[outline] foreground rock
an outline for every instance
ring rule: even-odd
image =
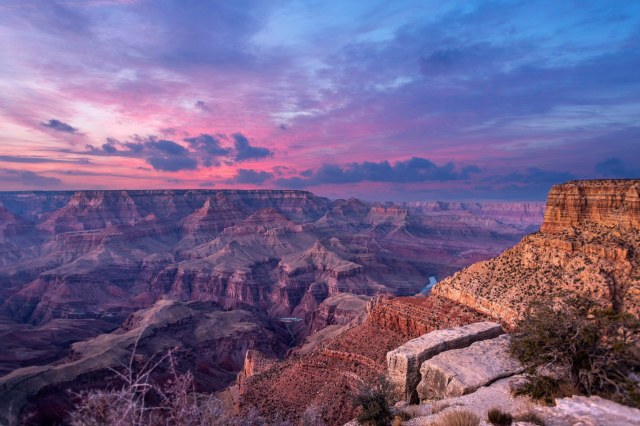
[[[412,340],[394,350],[387,353],[387,360],[388,376],[391,382],[396,385],[397,391],[401,398],[407,401],[417,402],[418,396],[415,390],[421,379],[420,367],[425,361],[443,352],[458,348],[464,348],[475,342],[495,337],[503,333],[501,325],[490,322],[480,322],[459,327],[434,331]]]
[[[272,357],[282,356],[286,349],[284,332],[275,329],[267,319],[251,312],[241,310],[225,311],[215,304],[199,302],[185,303],[165,299],[159,301],[152,307],[132,315],[121,328],[109,334],[104,334],[89,340],[72,344],[70,357],[65,362],[43,366],[34,366],[18,369],[0,379],[0,422],[9,424],[30,415],[36,424],[64,423],[65,411],[72,407],[67,390],[71,388],[74,392],[101,387],[120,386],[112,371],[130,363],[135,351],[134,367],[136,371],[149,360],[159,360],[171,349],[178,369],[191,369],[199,389],[210,391],[218,390],[228,385],[235,377],[235,373],[243,367],[246,350],[254,349]],[[161,375],[166,373],[164,364],[159,366],[155,373]]]
[[[483,386],[489,385],[497,380],[524,372],[524,366],[510,355],[509,351],[510,335],[503,335],[496,338],[477,342],[463,349],[450,350],[439,354],[424,362],[420,368],[421,380],[416,389],[420,400],[446,398],[464,395],[473,392]]]
[[[545,417],[545,424],[549,426],[565,426],[570,425],[593,426],[607,426],[611,425],[622,426],[637,426],[640,422],[640,410],[635,408],[624,406],[609,400],[604,399],[596,396],[587,397],[583,396],[571,396],[573,397],[556,399],[556,405],[553,407],[545,407],[537,410]]]

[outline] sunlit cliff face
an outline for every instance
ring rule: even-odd
[[[587,5],[538,3],[330,1],[317,3],[244,1],[145,0],[5,0],[0,7],[0,190],[82,188],[305,188],[330,197],[357,196],[368,199],[471,198],[543,199],[552,183],[575,178],[640,176],[640,131],[636,122],[640,108],[640,28],[640,5],[630,2],[591,2]]]

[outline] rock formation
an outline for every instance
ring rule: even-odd
[[[387,353],[386,357],[389,380],[396,386],[398,397],[409,402],[418,402],[418,395],[416,389],[421,380],[425,378],[425,372],[421,368],[426,361],[445,351],[460,348],[464,348],[475,342],[500,335],[503,331],[499,324],[488,322],[480,322],[458,327],[438,330],[422,335]]]
[[[492,339],[478,341],[464,348],[445,351],[429,359],[421,364],[420,370],[421,380],[417,387],[417,392],[420,400],[433,399],[439,399],[465,395],[505,377],[510,377],[523,372],[525,367],[510,355],[509,350],[510,335],[503,335]],[[472,324],[466,327],[476,326]]]
[[[165,294],[181,300],[215,301],[228,308],[250,305],[275,317],[306,317],[330,297],[348,293],[361,296],[414,294],[424,288],[430,276],[442,277],[474,261],[497,254],[523,234],[532,220],[530,210],[511,205],[512,222],[490,219],[477,204],[473,213],[466,207],[454,205],[432,210],[408,206],[369,204],[354,199],[330,201],[304,191],[158,190],[150,191],[0,192],[0,312],[8,321],[45,327],[50,320],[65,319],[58,324],[72,331],[72,321],[104,321],[116,328],[131,312],[148,307]],[[0,351],[0,359],[14,359],[21,350],[31,353],[18,364],[49,362],[59,348],[45,349],[40,360],[30,346],[42,348],[42,341],[30,343],[25,337],[22,350],[13,344]],[[319,327],[323,319],[317,318],[309,330],[295,330],[300,339]],[[106,328],[87,328],[95,335]],[[332,314],[334,319],[343,314],[338,309]],[[83,332],[81,338],[92,337]]]
[[[595,426],[605,425],[628,426],[635,426],[639,423],[640,415],[640,409],[624,406],[612,401],[596,396],[573,396],[571,397],[555,399],[555,407],[542,408],[538,410],[545,418],[545,424],[552,426],[576,425]]]
[[[577,228],[588,223],[610,228],[619,227],[634,229],[640,229],[640,180],[633,180],[610,180],[574,181],[554,186],[549,193],[541,231],[547,233],[561,233],[570,228]]]
[[[487,317],[465,306],[437,296],[429,297],[403,297],[387,298],[381,297],[375,300],[370,310],[368,321],[380,327],[397,330],[403,334],[413,338],[443,328],[448,328],[461,324],[465,324],[482,321]],[[443,316],[426,315],[425,312],[440,312]]]
[[[493,259],[475,264],[438,283],[433,289],[433,293],[466,305],[513,325],[531,301],[544,296],[565,297],[569,294],[588,294],[603,305],[640,316],[640,210],[638,203],[640,180],[576,181],[554,186],[551,190],[541,231],[525,237],[519,244]]]

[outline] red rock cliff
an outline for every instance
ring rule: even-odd
[[[541,230],[548,233],[555,233],[588,223],[593,223],[604,226],[610,227],[619,225],[636,229],[640,229],[640,178],[631,180],[604,180],[574,181],[554,186],[549,193],[544,218]]]
[[[564,297],[571,294],[588,294],[601,305],[623,310],[640,317],[640,204],[639,200],[640,180],[600,180],[596,181],[576,181],[554,186],[550,192],[541,232],[528,235],[518,244],[494,259],[476,263],[437,284],[431,293],[466,305],[507,323],[513,326],[531,301],[545,296]]]

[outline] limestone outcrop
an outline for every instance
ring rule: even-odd
[[[510,355],[509,350],[510,336],[505,334],[495,338],[476,342],[464,348],[445,351],[427,360],[420,367],[421,380],[416,389],[420,400],[449,398],[463,395],[473,392],[483,386],[489,385],[497,380],[523,372],[525,367]]]
[[[410,341],[386,354],[389,380],[395,385],[400,398],[410,402],[417,402],[418,396],[416,389],[421,380],[421,365],[429,359],[445,351],[466,347],[475,342],[499,336],[503,331],[499,324],[490,322],[479,322],[458,327],[433,331]]]

